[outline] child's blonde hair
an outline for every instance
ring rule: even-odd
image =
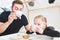
[[[46,17],[42,15],[39,15],[35,17],[34,20],[38,18],[40,18],[45,22],[47,23],[47,21]]]

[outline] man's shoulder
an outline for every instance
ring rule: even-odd
[[[0,14],[0,18],[6,19],[9,15],[10,13],[10,11],[5,11]]]
[[[4,14],[7,13],[5,14],[12,12],[10,11],[5,11],[0,14]]]
[[[11,11],[5,11],[0,14],[1,15],[3,16],[4,15],[9,15]]]
[[[0,16],[0,22],[6,22],[8,19],[8,17],[10,13],[10,11],[5,11],[1,13]]]

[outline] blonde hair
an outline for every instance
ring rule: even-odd
[[[43,21],[47,23],[47,21],[46,17],[42,15],[39,15],[35,17],[34,20],[38,18],[42,19]]]

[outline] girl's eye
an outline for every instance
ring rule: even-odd
[[[34,23],[35,25],[37,24],[35,23]]]
[[[38,25],[40,25],[39,23]]]

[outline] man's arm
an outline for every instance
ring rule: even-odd
[[[34,33],[32,30],[31,26],[27,25],[25,26],[26,32],[27,34],[31,34]]]
[[[26,33],[31,33],[32,31],[31,25],[30,27],[27,19],[25,15],[22,15],[22,18],[23,24],[26,30]]]
[[[5,22],[5,23],[0,22],[0,34],[4,32],[10,24],[9,22]]]
[[[26,31],[28,31],[32,32],[32,30],[30,26],[28,25],[25,26]]]
[[[16,15],[13,13],[11,13],[8,17],[8,21],[3,23],[4,22],[0,22],[0,34],[4,32],[13,21],[15,19],[17,19]]]

